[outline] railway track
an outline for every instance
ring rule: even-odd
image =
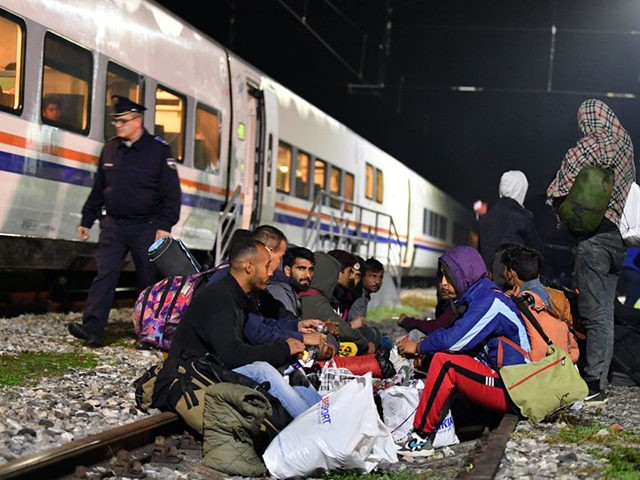
[[[165,412],[135,422],[67,443],[58,447],[0,465],[0,479],[96,479],[110,477],[145,478],[143,464],[150,462],[172,465],[180,463],[181,471],[199,471],[200,475],[205,474],[206,478],[225,478],[222,474],[208,469],[200,464],[201,447],[192,436],[186,433],[184,425],[176,414]],[[504,416],[498,426],[477,439],[464,442],[456,450],[456,455],[465,455],[455,461],[427,460],[421,466],[438,469],[441,478],[454,478],[458,480],[481,480],[494,478],[500,464],[509,436],[517,424],[519,418],[509,414]],[[415,465],[407,467],[415,469]]]

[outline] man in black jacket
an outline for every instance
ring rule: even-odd
[[[285,340],[256,345],[248,343],[243,334],[243,329],[253,302],[251,293],[265,290],[272,270],[270,253],[263,243],[254,239],[237,241],[231,248],[229,274],[216,282],[204,285],[195,294],[182,320],[177,328],[168,356],[158,377],[156,389],[169,386],[175,379],[180,379],[179,366],[214,352],[226,368],[244,374],[259,383],[270,382],[269,392],[280,401],[289,414],[294,418],[322,398],[311,386],[291,387],[276,368],[295,361],[295,356],[305,350],[305,344],[292,337]]]
[[[522,205],[528,189],[528,182],[524,173],[517,170],[504,172],[501,178],[499,188],[499,199],[487,213],[479,218],[479,250],[494,281],[501,287],[505,284],[502,272],[503,267],[496,253],[502,244],[522,244],[540,251],[542,242],[534,220],[533,214]]]

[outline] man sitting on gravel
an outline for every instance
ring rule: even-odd
[[[530,348],[527,332],[516,305],[487,276],[486,266],[478,251],[471,247],[461,246],[452,249],[439,258],[438,267],[441,289],[448,284],[458,296],[455,305],[466,306],[466,311],[450,327],[437,329],[420,341],[413,341],[406,337],[398,343],[398,351],[407,356],[433,354],[425,380],[425,386],[419,401],[413,423],[413,429],[407,441],[398,452],[399,456],[424,457],[434,454],[433,440],[443,413],[453,391],[459,392],[472,402],[499,413],[505,413],[514,408],[501,382],[497,366],[498,344],[497,336],[505,336],[528,352]],[[502,365],[520,364],[526,362],[525,357],[514,349],[504,348]]]
[[[216,282],[205,285],[195,293],[191,303],[177,329],[166,360],[156,382],[154,396],[159,392],[166,392],[167,407],[174,410],[180,397],[188,397],[191,379],[185,374],[191,361],[204,357],[209,353],[216,355],[224,367],[251,378],[259,383],[268,382],[268,392],[278,399],[287,412],[294,418],[319,401],[321,397],[311,385],[290,386],[277,368],[295,362],[296,356],[305,350],[305,344],[292,336],[286,339],[257,345],[249,344],[242,332],[253,301],[250,294],[266,289],[272,270],[270,252],[262,242],[253,239],[239,241],[232,246],[229,257],[230,269],[228,275]],[[188,417],[191,403],[187,402],[187,411],[177,411],[183,418]],[[197,426],[200,417],[191,422]],[[159,404],[152,407],[160,408]]]

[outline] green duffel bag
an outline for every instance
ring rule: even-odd
[[[613,185],[613,177],[609,170],[593,165],[586,165],[579,172],[566,198],[558,208],[558,215],[562,223],[564,223],[572,233],[580,235],[588,235],[597,229],[603,218],[612,193]]]

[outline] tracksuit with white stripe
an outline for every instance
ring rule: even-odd
[[[524,351],[531,351],[526,329],[517,307],[510,298],[501,291],[497,285],[486,276],[486,267],[479,253],[471,247],[456,247],[439,258],[439,265],[458,294],[455,306],[466,306],[466,311],[451,326],[435,330],[417,345],[418,354],[433,354],[425,380],[425,387],[420,399],[414,419],[413,429],[423,436],[435,433],[449,399],[454,389],[475,403],[500,413],[505,413],[514,408],[508,399],[497,371],[498,337],[503,336],[521,346]],[[520,364],[529,361],[520,353],[506,345],[503,349],[502,365]]]

